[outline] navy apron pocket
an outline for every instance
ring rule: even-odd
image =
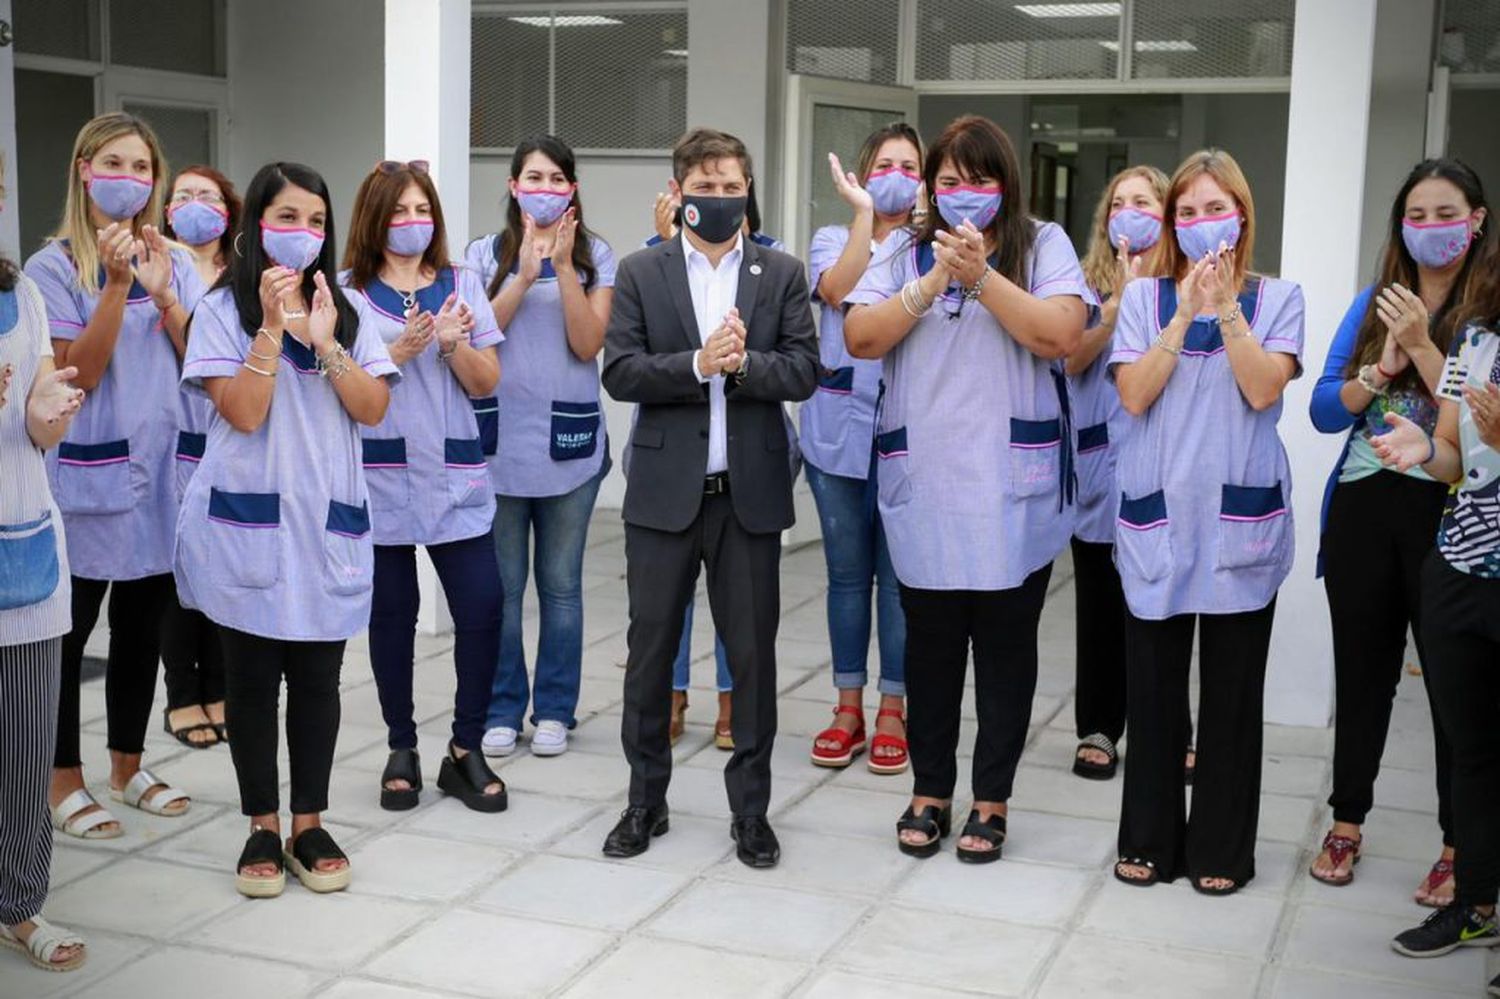
[[[51,512],[47,511],[38,518],[24,523],[0,526],[0,611],[26,607],[43,602],[55,592],[60,580],[60,568],[57,552],[57,538]]]
[[[600,408],[598,402],[576,403],[553,401],[551,410],[550,456],[555,461],[577,460],[592,457],[596,451],[598,431],[600,423]]]
[[[174,458],[174,476],[176,496],[180,502],[192,477],[203,457],[206,449],[206,434],[179,430]]]
[[[479,438],[459,439],[447,438],[444,443],[445,465],[452,507],[459,508],[482,506],[487,502],[491,493],[491,486],[486,463]]]
[[[1221,506],[1219,521],[1217,567],[1221,569],[1247,568],[1277,564],[1282,558],[1289,536],[1287,510],[1280,482],[1268,487],[1239,486],[1226,484],[1222,487]]]
[[[211,538],[212,574],[216,582],[222,585],[258,589],[270,588],[279,580],[281,564],[280,498],[278,493],[237,493],[211,488],[208,507],[208,530]]]
[[[907,436],[907,428],[901,427],[876,435],[874,444],[876,459],[874,471],[880,504],[886,509],[896,509],[912,501],[913,492]]]
[[[816,408],[816,419],[812,423],[816,444],[832,449],[842,448],[847,441],[852,413],[851,403],[854,392],[854,368],[850,366],[833,369],[822,369],[818,380],[816,401],[812,403]]]
[[[1080,428],[1077,434],[1077,456],[1080,503],[1098,497],[1109,497],[1114,491],[1111,464],[1109,460],[1110,450],[1109,426],[1106,422]]]
[[[487,458],[497,453],[498,439],[499,409],[497,396],[480,398],[471,398],[470,403],[475,417],[478,436],[482,453]]]
[[[62,512],[77,514],[116,514],[130,511],[136,506],[137,500],[128,439],[94,444],[59,443],[56,473],[57,505]]]
[[[1051,495],[1057,492],[1060,481],[1062,454],[1061,421],[1056,419],[1036,421],[1011,418],[1009,454],[1013,495],[1020,498]]]
[[[358,595],[371,590],[373,574],[373,545],[370,535],[370,520],[368,503],[357,506],[330,500],[325,526],[324,580],[329,593],[344,596]]]
[[[365,438],[361,440],[362,460],[371,505],[378,511],[389,513],[406,511],[410,504],[409,470],[405,437],[388,438]]]
[[[1134,499],[1122,493],[1115,542],[1116,562],[1120,572],[1149,583],[1163,579],[1170,573],[1172,566],[1172,552],[1169,520],[1163,491],[1159,491]]]

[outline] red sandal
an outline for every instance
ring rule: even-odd
[[[902,736],[896,736],[877,732],[871,739],[867,765],[870,772],[881,775],[890,775],[904,773],[909,767],[908,741]],[[905,723],[904,712],[896,709],[880,709],[877,713],[877,717],[892,717],[900,719],[904,730]]]
[[[1336,835],[1331,831],[1326,835],[1320,852],[1328,852],[1332,867],[1336,871],[1348,860],[1352,860],[1349,871],[1342,876],[1335,874],[1326,876],[1318,874],[1316,870],[1316,861],[1309,869],[1310,876],[1315,880],[1334,887],[1341,887],[1352,883],[1354,878],[1353,867],[1360,862],[1362,851],[1362,837],[1358,839]]]
[[[1437,889],[1441,887],[1454,877],[1455,869],[1453,861],[1441,859],[1432,866],[1427,877],[1413,898],[1418,904],[1430,908],[1445,908],[1452,903],[1452,899],[1439,900],[1435,893]]]
[[[831,727],[816,735],[811,755],[812,762],[817,766],[840,769],[849,766],[855,757],[866,749],[866,732],[862,707],[848,705],[839,705],[834,710],[835,716],[842,714],[856,715],[860,719],[852,732],[835,727]],[[826,742],[834,745],[825,748],[819,744]]]

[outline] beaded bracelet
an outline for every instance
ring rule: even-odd
[[[349,355],[343,346],[335,343],[335,346],[325,354],[317,358],[317,368],[321,376],[336,381],[349,371]]]
[[[963,300],[967,302],[977,301],[980,297],[983,287],[987,280],[991,269],[987,267],[974,284],[964,290],[963,295]]]

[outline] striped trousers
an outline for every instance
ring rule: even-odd
[[[9,926],[28,921],[40,913],[48,891],[52,841],[47,799],[56,731],[60,680],[61,638],[0,648],[0,923]]]

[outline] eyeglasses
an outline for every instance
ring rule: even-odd
[[[383,174],[390,175],[397,173],[406,168],[414,173],[424,175],[429,174],[430,162],[424,159],[419,159],[405,162],[390,160],[384,160],[376,163],[376,169]]]
[[[186,190],[182,190],[175,193],[170,200],[171,205],[182,205],[197,200],[214,206],[223,206],[225,202],[222,196],[216,192],[204,190],[195,192]]]

